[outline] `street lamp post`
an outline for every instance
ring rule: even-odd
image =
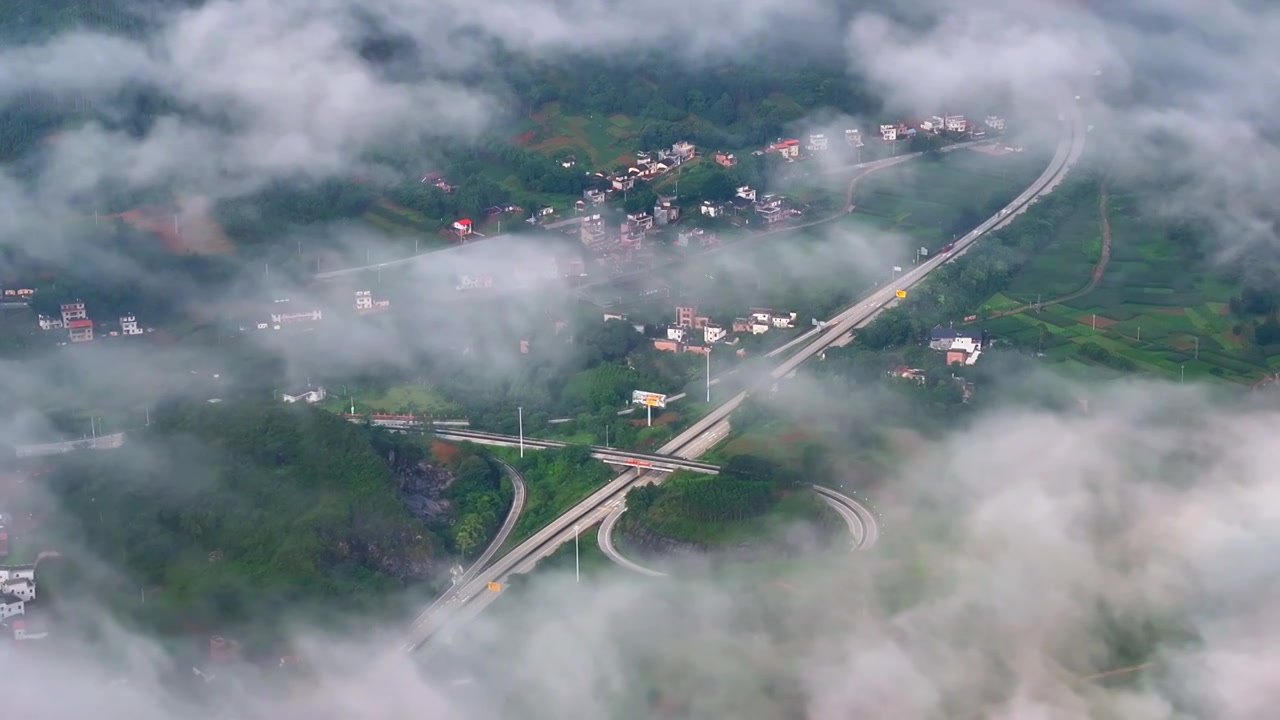
[[[574,528],[575,560],[575,574],[576,582],[580,584],[580,566],[579,543],[579,525],[575,523]]]
[[[519,447],[520,457],[524,458],[523,422],[522,417],[522,406],[518,408],[518,416],[519,438]]]
[[[706,401],[709,405],[711,401],[710,396],[710,382],[711,378],[710,369],[710,357],[711,351],[709,347],[705,355],[706,359]]]

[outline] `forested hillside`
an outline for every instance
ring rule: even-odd
[[[461,543],[472,549],[476,536],[491,532],[503,512],[498,472],[472,452],[449,447],[448,457],[430,461],[423,440],[360,427],[311,408],[190,404],[152,413],[152,424],[118,451],[76,454],[57,460],[47,478],[53,497],[51,537],[72,538],[128,577],[116,577],[104,588],[131,607],[145,589],[145,622],[167,630],[195,627],[221,629],[245,622],[269,622],[284,608],[367,608],[386,600],[389,592],[443,573],[454,545],[454,520],[465,513]],[[455,481],[445,464],[459,469]]]

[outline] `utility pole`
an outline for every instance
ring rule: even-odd
[[[1198,360],[1198,350],[1199,340],[1197,336],[1195,339],[1195,344],[1194,359]]]
[[[710,405],[710,382],[711,378],[710,369],[710,357],[711,351],[709,347],[707,353],[705,354],[706,360],[706,402]]]
[[[647,427],[652,427],[652,405],[646,405],[647,411]]]
[[[1092,330],[1096,330],[1096,313],[1092,315]]]
[[[1185,364],[1180,366],[1180,383],[1185,382]]]
[[[607,450],[610,447],[609,442],[609,438],[610,426],[606,423],[606,432],[605,434],[606,446]]]
[[[580,566],[579,543],[579,525],[575,523],[574,528],[575,561],[575,570],[576,582],[580,585]]]
[[[149,418],[149,407],[148,407],[146,408],[145,409],[145,426],[149,426],[150,423]]]
[[[1141,328],[1139,325],[1137,328],[1137,337],[1136,339],[1139,344],[1141,341]]]
[[[96,440],[96,429],[95,420],[92,414],[90,418],[91,424],[91,435],[95,442]]]
[[[518,408],[519,443],[520,458],[524,458],[523,422],[522,417],[522,406]]]
[[[415,248],[414,253],[415,255],[419,253],[419,239],[415,238]]]

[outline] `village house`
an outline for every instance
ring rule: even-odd
[[[540,218],[548,218],[555,214],[555,208],[548,205],[542,205],[537,210],[537,216]]]
[[[737,165],[737,161],[736,157],[733,153],[720,152],[716,152],[714,156],[715,162],[726,168],[731,168]]]
[[[130,314],[119,317],[120,330],[119,331],[121,335],[139,335],[144,334],[144,330],[138,326],[136,316]]]
[[[700,207],[700,213],[705,216],[713,218],[723,216],[724,208],[723,204],[714,202],[710,200],[704,200]]]
[[[367,313],[388,308],[390,305],[390,300],[375,300],[370,290],[358,290],[354,292],[355,300],[355,308],[358,313]]]
[[[810,134],[809,139],[808,150],[811,152],[822,152],[828,150],[828,140],[825,134]]]
[[[94,322],[88,318],[85,303],[78,301],[62,304],[60,308],[62,322],[62,326],[68,330],[70,342],[86,342],[94,340]]]
[[[686,338],[686,332],[689,328],[681,327],[668,327],[666,330],[666,337],[668,340],[672,340],[678,343],[683,343]]]
[[[584,247],[592,250],[603,244],[607,239],[607,226],[601,214],[597,213],[583,218],[579,225],[580,240]]]
[[[328,396],[325,388],[318,386],[301,389],[290,393],[281,392],[281,400],[286,403],[293,403],[302,402],[308,404],[312,404],[323,400]]]
[[[984,124],[991,130],[997,132],[1003,132],[1006,127],[1006,122],[1004,118],[992,115],[985,118]]]
[[[738,198],[749,201],[755,201],[757,197],[757,191],[749,186],[739,186],[735,192],[735,197]]]
[[[732,323],[731,328],[733,333],[737,333],[750,332],[752,327],[752,321],[748,318],[735,318]]]
[[[468,218],[461,218],[452,223],[452,230],[461,238],[464,238],[472,234],[473,229],[473,222]]]
[[[717,325],[706,324],[703,328],[703,339],[706,344],[711,345],[719,342],[727,337],[727,333],[724,328]]]
[[[25,601],[15,595],[7,594],[0,594],[0,619],[8,618],[17,615],[23,615],[25,607]]]
[[[59,317],[51,317],[41,314],[38,317],[38,324],[41,330],[59,329],[63,329],[64,325],[62,319]]]
[[[964,115],[949,115],[944,118],[946,132],[963,133],[967,130],[968,125]]]
[[[14,596],[25,602],[29,602],[35,599],[35,586],[32,580],[26,579],[15,579],[4,582],[0,587],[0,594]]]
[[[492,274],[486,273],[476,275],[464,274],[459,276],[458,282],[454,288],[459,291],[467,291],[493,288],[494,282],[494,278]]]
[[[788,160],[794,160],[799,157],[800,147],[800,140],[793,138],[788,138],[784,139],[780,139],[769,146],[769,150],[776,152],[782,157]]]
[[[912,368],[905,365],[899,365],[887,373],[892,377],[911,381],[919,385],[925,385],[927,381],[927,377],[922,369]]]
[[[636,213],[631,213],[627,215],[627,221],[632,224],[637,228],[641,230],[647,230],[652,229],[654,222],[654,217],[648,213],[643,211]]]
[[[570,155],[564,158],[560,161],[561,167],[567,169],[573,168],[576,164],[576,156]]]
[[[591,205],[594,206],[602,204],[606,201],[607,197],[606,193],[598,189],[586,189],[583,194],[584,199]]]
[[[694,159],[696,152],[696,147],[692,144],[686,141],[681,141],[672,145],[672,154],[682,163]]]
[[[945,353],[945,361],[947,365],[958,363],[968,365],[974,365],[980,355],[987,341],[986,333],[982,331],[969,331],[938,327],[931,330],[929,348]]]
[[[765,196],[755,203],[754,210],[766,224],[772,224],[782,220],[788,217],[788,213],[783,206],[783,199],[778,196],[770,194]]]
[[[674,243],[675,247],[688,247],[691,242],[697,240],[700,248],[706,248],[715,246],[719,244],[717,233],[700,228],[679,231],[677,237]]]
[[[626,191],[634,189],[636,177],[623,174],[613,176],[610,180],[612,187],[618,191]]]
[[[657,225],[662,226],[677,222],[680,214],[680,209],[676,202],[676,196],[658,196],[653,211],[653,217],[654,221]]]
[[[324,313],[318,309],[302,310],[291,312],[290,302],[287,298],[274,301],[277,306],[270,314],[270,322],[278,326],[282,325],[321,321]]]

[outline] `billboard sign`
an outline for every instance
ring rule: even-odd
[[[665,408],[667,395],[636,390],[632,395],[632,404],[642,405],[650,407]]]
[[[907,291],[900,289],[896,291],[896,296],[903,299],[907,297]]]

